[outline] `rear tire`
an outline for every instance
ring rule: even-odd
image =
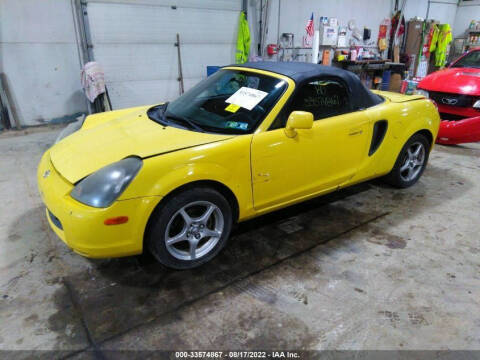
[[[421,134],[414,134],[405,144],[399,154],[393,168],[390,173],[385,176],[383,180],[393,186],[400,188],[407,188],[415,184],[423,174],[428,161],[430,148],[431,144],[425,136]]]
[[[232,226],[232,210],[230,205],[223,195],[213,189],[206,187],[197,187],[186,190],[167,199],[152,216],[146,238],[146,245],[154,257],[161,263],[167,267],[175,269],[189,269],[197,267],[211,260],[223,249],[227,242]]]

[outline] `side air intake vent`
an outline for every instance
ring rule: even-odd
[[[373,133],[372,139],[368,155],[370,156],[374,154],[380,146],[385,136],[388,127],[388,123],[387,120],[379,120],[374,124]]]

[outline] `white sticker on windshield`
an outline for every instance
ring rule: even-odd
[[[251,110],[261,101],[269,94],[266,92],[251,88],[246,87],[242,87],[226,100],[227,104],[228,103],[237,105],[249,110]]]

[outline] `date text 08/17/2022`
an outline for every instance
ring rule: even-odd
[[[176,359],[187,358],[202,358],[219,359],[223,358],[234,359],[296,359],[300,358],[300,354],[296,352],[288,351],[220,351],[178,351],[174,353]]]

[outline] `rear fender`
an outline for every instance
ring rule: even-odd
[[[391,171],[401,150],[406,142],[416,133],[423,131],[428,131],[432,139],[432,146],[437,135],[440,119],[437,109],[431,101],[427,100],[421,100],[398,104],[393,115],[389,116],[389,123],[391,127],[392,134],[392,138],[389,144],[388,156],[386,153],[377,163],[375,172],[377,176],[386,174]]]
[[[402,118],[399,122],[399,127],[397,127],[397,136],[399,141],[397,145],[396,153],[398,154],[403,146],[408,140],[411,137],[418,132],[427,130],[431,135],[433,140],[432,145],[437,136],[440,123],[440,116],[434,104],[428,100],[406,103],[408,110],[404,111]]]

